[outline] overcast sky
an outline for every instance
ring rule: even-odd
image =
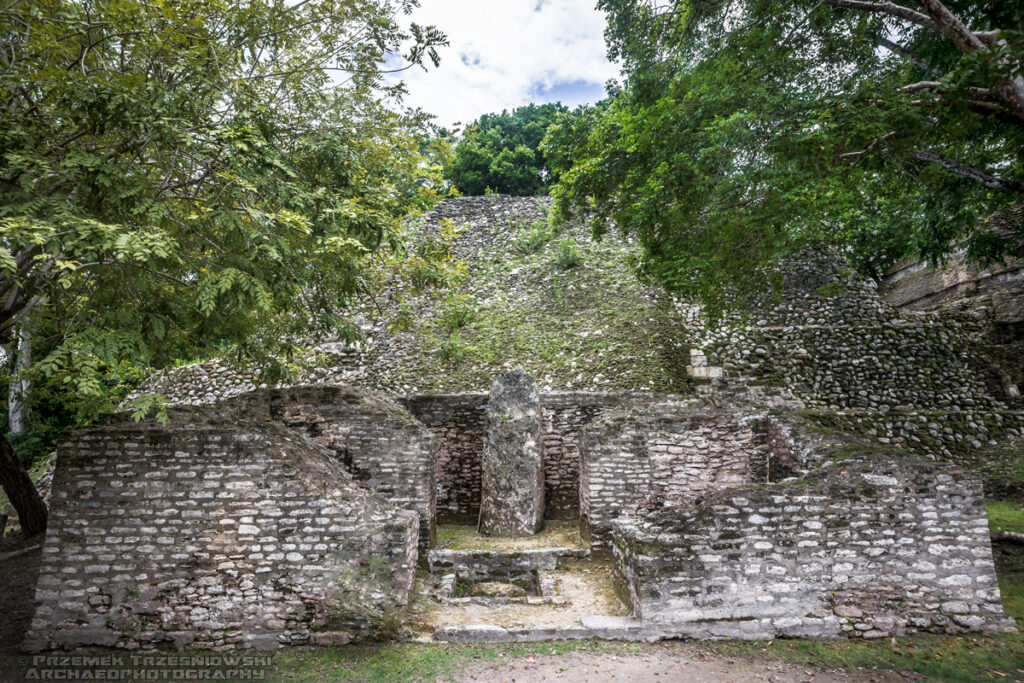
[[[497,112],[526,104],[559,101],[571,106],[603,99],[605,81],[619,76],[617,66],[608,62],[603,38],[604,14],[595,9],[596,0],[422,0],[422,6],[411,18],[418,23],[437,26],[449,36],[450,47],[441,49],[441,67],[424,72],[418,68],[400,74],[410,90],[406,103],[437,115],[439,124],[449,126],[456,122],[469,123],[485,113]]]

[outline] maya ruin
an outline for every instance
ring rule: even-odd
[[[0,570],[0,680],[261,680],[273,683],[891,682],[1024,680],[1024,0],[0,0]]]
[[[507,310],[509,296],[524,302],[523,316],[540,326],[557,320],[583,338],[607,334],[589,367],[581,357],[560,377],[529,373],[510,356],[474,367],[463,377],[434,371],[414,335],[375,338],[358,349],[326,341],[318,364],[298,386],[259,387],[215,363],[189,367],[152,380],[176,402],[167,425],[120,416],[74,434],[60,445],[35,615],[25,643],[31,650],[97,645],[131,649],[158,645],[275,648],[292,644],[349,642],[389,628],[438,642],[484,642],[582,638],[877,638],[914,632],[999,632],[1016,628],[1001,606],[979,476],[955,463],[965,444],[1007,438],[1022,427],[1013,377],[979,351],[988,322],[896,309],[827,251],[785,264],[786,296],[763,307],[741,327],[707,329],[694,310],[651,292],[639,316],[670,320],[661,333],[617,309],[599,310],[604,301],[634,298],[643,286],[628,276],[597,293],[583,282],[564,281],[566,309],[543,310],[551,275],[545,260],[529,255],[486,271],[488,254],[512,250],[501,222],[541,215],[544,200],[487,197],[446,200],[427,220],[466,226],[454,243],[469,261],[480,317]],[[629,252],[628,243],[590,243],[579,230],[582,248]],[[686,377],[657,376],[679,357],[687,359]],[[408,612],[417,594],[427,606]],[[619,325],[636,338],[613,337]],[[497,334],[533,334],[532,327]]]

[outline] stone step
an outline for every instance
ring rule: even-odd
[[[447,574],[454,573],[467,576],[482,577],[542,569],[555,569],[559,559],[567,557],[578,558],[590,555],[590,550],[582,548],[552,547],[515,550],[493,550],[475,549],[459,550],[437,549],[428,551],[428,567],[431,573]]]
[[[490,624],[453,625],[437,628],[433,635],[433,642],[467,643],[539,642],[557,640],[599,639],[646,642],[670,639],[719,639],[764,640],[782,636],[791,637],[814,637],[813,632],[785,626],[785,619],[730,619],[668,623],[646,622],[630,617],[593,615],[581,617],[579,625],[538,627],[506,628]]]
[[[670,625],[645,623],[630,617],[595,616],[583,616],[578,625],[562,626],[508,628],[487,624],[444,626],[437,629],[433,637],[434,642],[467,643],[539,642],[558,640],[602,639],[647,642],[678,637],[680,628]]]

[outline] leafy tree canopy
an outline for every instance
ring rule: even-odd
[[[898,2],[866,0],[599,0],[609,20],[606,36],[611,57],[623,60],[626,83],[607,108],[554,126],[543,146],[548,157],[571,165],[554,190],[557,216],[589,211],[598,232],[613,224],[639,236],[645,248],[644,268],[672,289],[699,296],[715,312],[730,298],[764,288],[750,273],[776,257],[811,244],[833,244],[843,249],[863,272],[877,277],[895,259],[914,252],[938,261],[958,242],[965,243],[972,258],[982,261],[1022,252],[1020,235],[999,235],[979,228],[979,218],[1022,198],[1024,191],[1024,83],[1022,76],[1024,6],[1019,3],[926,0]]]
[[[461,193],[469,195],[482,195],[487,191],[522,196],[546,194],[551,184],[557,180],[557,174],[550,168],[540,147],[548,127],[561,115],[568,111],[564,105],[555,103],[539,105],[530,104],[512,111],[485,115],[468,127],[456,148],[454,159],[445,170],[445,176]]]
[[[402,86],[387,85],[381,68],[400,69],[438,62],[435,47],[447,41],[436,28],[402,23],[418,0],[173,0],[9,0],[0,6],[0,341],[8,344],[15,326],[37,323],[49,336],[33,370],[55,379],[76,396],[101,396],[114,367],[125,361],[162,365],[212,346],[234,346],[243,357],[267,359],[282,351],[283,341],[311,329],[339,329],[346,304],[371,283],[380,248],[394,241],[407,208],[429,202],[441,182],[422,140],[427,118],[394,106]],[[1,442],[0,477],[6,489],[11,482],[7,442]]]

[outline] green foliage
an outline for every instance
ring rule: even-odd
[[[166,424],[168,419],[167,412],[167,397],[161,394],[144,394],[132,400],[128,406],[132,413],[133,420],[139,421],[152,413],[161,424]]]
[[[626,82],[609,103],[552,126],[542,148],[562,180],[552,191],[559,220],[574,213],[589,216],[599,234],[614,225],[639,238],[644,248],[643,270],[671,289],[699,297],[713,309],[764,287],[758,268],[810,244],[835,244],[865,273],[877,277],[895,259],[911,252],[939,260],[957,240],[965,243],[972,257],[981,260],[1022,251],[1021,235],[1003,238],[978,228],[979,218],[1024,198],[1024,110],[1002,95],[1024,56],[1023,17],[1020,3],[947,3],[974,30],[1003,29],[988,47],[965,54],[936,29],[918,27],[887,14],[834,7],[832,0],[765,0],[651,3],[628,0],[601,0],[598,6],[608,14],[610,54],[623,60]]]
[[[442,360],[452,364],[457,364],[464,359],[470,350],[466,343],[462,339],[459,332],[456,330],[450,333],[446,338],[442,339],[438,346],[438,356]]]
[[[59,438],[70,429],[89,423],[99,416],[112,411],[149,373],[149,368],[144,364],[117,357],[125,351],[118,345],[120,335],[81,335],[67,343],[61,339],[54,320],[36,314],[31,320],[35,330],[34,340],[36,354],[43,360],[26,369],[24,375],[31,390],[24,397],[29,416],[27,431],[19,435],[7,435],[19,459],[29,465],[54,449]],[[4,376],[0,389],[6,393],[9,378]],[[0,415],[6,415],[6,402],[0,402]]]
[[[450,292],[441,311],[440,320],[441,325],[450,332],[455,332],[472,322],[476,316],[475,299],[469,295]]]
[[[16,435],[11,435],[7,437],[10,444],[18,458],[26,467],[41,460],[56,448],[57,435],[54,430],[47,430],[38,428]]]
[[[521,228],[514,244],[517,251],[522,254],[527,255],[535,253],[547,244],[550,239],[551,235],[547,225],[544,221],[538,219]]]
[[[269,377],[283,374],[292,348],[285,340],[308,331],[348,331],[345,309],[407,254],[395,250],[407,212],[429,208],[444,192],[441,170],[451,155],[450,139],[418,112],[406,112],[390,104],[402,87],[387,84],[379,69],[384,56],[410,66],[438,61],[435,48],[447,41],[434,27],[400,24],[400,17],[418,4],[415,0],[356,0],[341,7],[329,0],[303,2],[199,0],[152,4],[130,0],[41,0],[0,7],[0,208],[0,343],[7,343],[16,324],[47,327],[50,343],[35,363],[36,386],[70,411],[72,424],[116,406],[129,379],[119,367],[173,366],[175,360],[230,349],[240,361],[264,363]],[[418,253],[410,267],[430,271],[432,253]],[[441,279],[424,271],[417,285]],[[348,75],[340,86],[331,79],[336,70]]]
[[[557,264],[560,269],[564,270],[568,270],[575,267],[580,263],[581,257],[580,253],[574,241],[571,237],[566,236],[559,242],[557,254]]]
[[[508,112],[484,115],[476,122],[470,125],[456,148],[454,158],[445,170],[445,176],[462,194],[477,195],[500,193],[522,196],[546,194],[551,184],[558,179],[549,167],[540,146],[546,131],[559,115],[568,111],[562,104],[531,105]]]

